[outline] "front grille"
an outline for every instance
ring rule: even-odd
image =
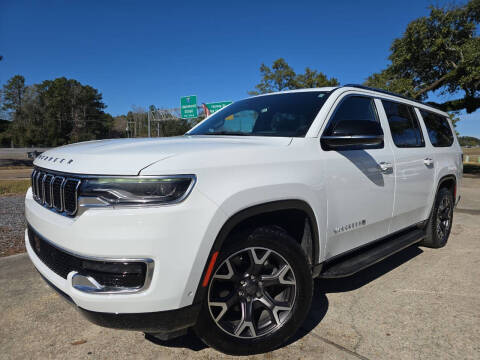
[[[106,287],[135,288],[141,288],[145,282],[146,276],[146,264],[142,262],[130,262],[96,261],[75,256],[64,251],[54,246],[44,239],[34,230],[29,225],[28,232],[30,245],[35,253],[45,265],[55,273],[65,279],[70,272],[74,271],[86,276],[91,276],[100,284]]]
[[[77,191],[81,181],[80,179],[72,177],[63,176],[59,174],[53,173],[40,169],[34,169],[31,176],[33,196],[38,203],[50,209],[61,213],[68,216],[74,216],[78,207],[78,200]]]

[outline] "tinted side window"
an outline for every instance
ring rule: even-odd
[[[414,110],[413,107],[400,103],[382,100],[382,103],[386,113],[394,142],[397,147],[424,147],[424,142],[419,123]]]
[[[452,145],[454,140],[452,132],[448,120],[444,117],[440,115],[430,112],[421,109],[421,114],[428,132],[429,137],[431,142],[434,147],[448,147]]]
[[[374,102],[372,98],[360,96],[350,96],[345,98],[337,108],[330,122],[327,132],[328,135],[332,135],[332,131],[333,132],[337,124],[341,121],[368,120],[374,122],[379,122]]]

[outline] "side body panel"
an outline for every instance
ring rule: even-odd
[[[425,131],[419,119],[425,143],[425,147],[398,148],[393,142],[391,132],[383,105],[379,104],[379,115],[387,125],[386,130],[387,136],[392,146],[395,162],[394,177],[395,175],[395,199],[392,220],[389,233],[396,232],[426,219],[428,216],[434,185],[435,173],[435,169],[433,165],[427,165],[426,162],[431,154],[431,145],[427,144]]]
[[[460,190],[463,174],[462,150],[457,138],[455,130],[450,120],[449,123],[454,139],[453,144],[448,147],[434,147],[429,136],[424,122],[420,112],[417,108],[418,115],[421,120],[422,128],[427,135],[425,136],[425,140],[429,147],[430,155],[434,162],[435,174],[434,187],[429,200],[426,216],[428,217],[432,208],[438,186],[442,179],[449,177],[454,177],[456,182],[456,194],[455,203],[460,199]]]
[[[327,224],[325,228],[325,255],[327,259],[352,249],[363,245],[373,240],[387,235],[391,220],[394,198],[395,182],[393,172],[382,172],[379,163],[394,163],[391,145],[387,139],[382,149],[353,150],[345,151],[324,151],[320,149],[319,157],[324,164],[326,183],[327,209]],[[352,95],[362,95],[362,93],[348,92],[339,96],[331,108],[324,129],[337,108],[345,97]],[[385,123],[380,119],[381,125],[385,132]],[[375,106],[378,107],[377,100]]]

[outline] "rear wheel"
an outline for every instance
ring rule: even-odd
[[[426,231],[426,238],[420,244],[420,245],[433,248],[440,248],[446,245],[452,226],[453,216],[454,200],[452,192],[446,188],[441,188],[436,197],[434,206],[429,220],[428,221]]]
[[[222,352],[234,355],[244,355],[264,352],[272,350],[283,344],[287,339],[295,333],[303,322],[309,310],[312,296],[312,277],[306,256],[297,242],[286,233],[275,227],[261,227],[251,232],[238,236],[226,247],[221,252],[208,287],[200,315],[195,328],[196,333],[205,343]]]

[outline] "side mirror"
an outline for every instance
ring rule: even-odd
[[[321,136],[321,145],[324,150],[341,150],[380,146],[383,142],[383,132],[379,122],[368,120],[344,120],[337,123],[332,130],[327,130],[326,135]]]

